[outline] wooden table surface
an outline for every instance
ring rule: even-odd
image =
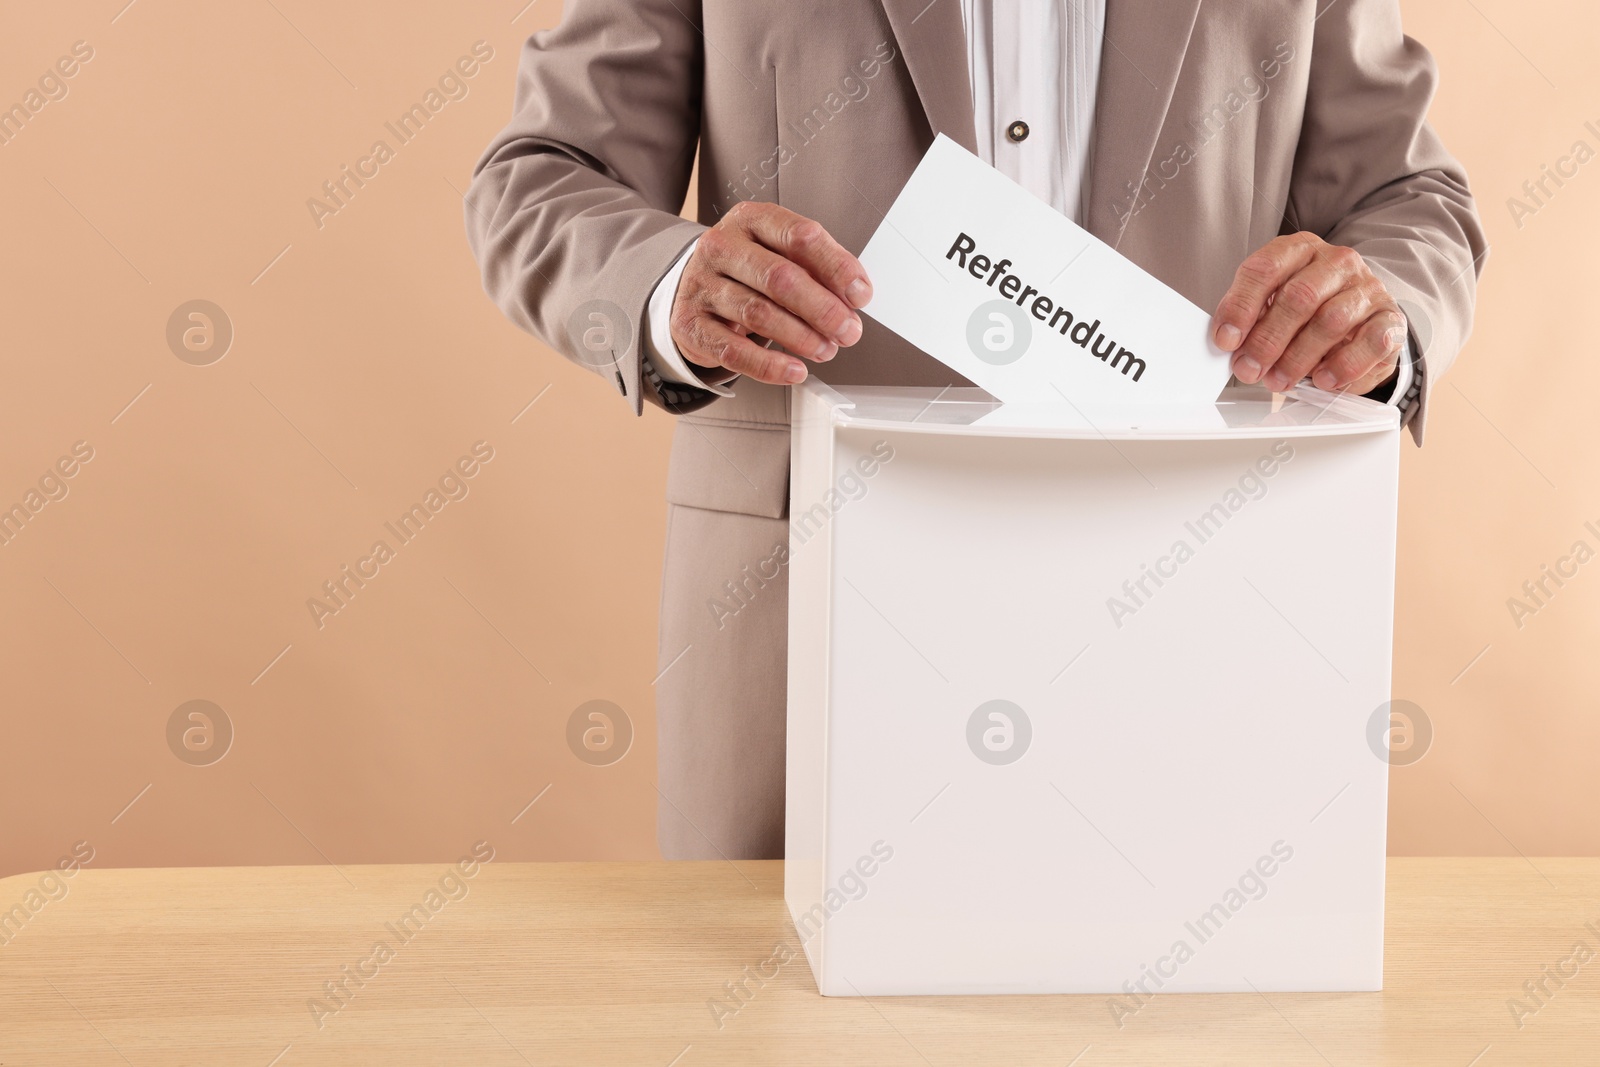
[[[449,865],[125,870],[82,869],[58,899],[35,895],[39,874],[0,879],[0,910],[22,902],[27,922],[0,930],[0,1064],[233,1065],[291,1067],[312,1064],[618,1064],[689,1067],[705,1064],[1021,1065],[1198,1064],[1414,1065],[1600,1064],[1600,859],[1391,859],[1388,880],[1386,990],[1378,994],[1165,995],[1116,1026],[1105,996],[824,999],[818,995],[781,903],[781,863],[491,863],[439,889]],[[426,917],[402,941],[391,928],[415,904]],[[324,988],[352,973],[364,976],[339,1005]],[[724,984],[743,980],[749,999],[735,1001]],[[1549,993],[1535,1000],[1523,984],[1543,980]]]

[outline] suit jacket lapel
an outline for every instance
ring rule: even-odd
[[[1165,122],[1201,0],[1106,0],[1106,26],[1096,101],[1095,134],[1089,177],[1087,222],[1089,231],[1116,247],[1127,227],[1126,214],[1152,160],[1157,141]]]
[[[967,66],[966,43],[960,0],[882,0],[901,53],[933,132],[945,134],[976,154],[976,145],[970,81]]]

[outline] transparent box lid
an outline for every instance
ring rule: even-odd
[[[1380,432],[1400,427],[1397,408],[1362,397],[1331,393],[1303,383],[1280,395],[1258,386],[1229,386],[1212,403],[1168,403],[1121,406],[1078,404],[1066,398],[1053,402],[1004,404],[977,387],[954,388],[827,385],[812,378],[798,388],[815,392],[833,404],[833,419],[837,426],[950,435],[1124,439],[1183,439],[1322,436]]]

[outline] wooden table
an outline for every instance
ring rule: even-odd
[[[438,891],[448,865],[80,871],[18,928],[0,928],[0,1019],[0,1064],[201,1065],[618,1064],[690,1067],[708,1063],[918,1065],[1027,1064],[1409,1065],[1600,1064],[1600,859],[1393,859],[1389,868],[1386,990],[1378,994],[1165,995],[1116,1026],[1105,996],[826,999],[819,997],[783,912],[780,863],[489,863]],[[1568,957],[1579,940],[1596,955],[1540,1005],[1523,990]],[[0,879],[0,910],[26,900],[39,875]],[[366,974],[338,1008],[324,984]],[[414,904],[422,907],[406,941],[390,929]],[[1507,1003],[1515,997],[1536,1010],[1518,1025]],[[725,983],[745,981],[749,999],[734,999]]]

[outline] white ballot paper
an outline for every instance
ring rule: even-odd
[[[865,312],[925,352],[937,358],[1004,403],[1129,407],[1155,403],[1211,403],[1230,377],[1230,357],[1210,340],[1210,315],[944,135],[939,134],[860,256],[875,290]]]

